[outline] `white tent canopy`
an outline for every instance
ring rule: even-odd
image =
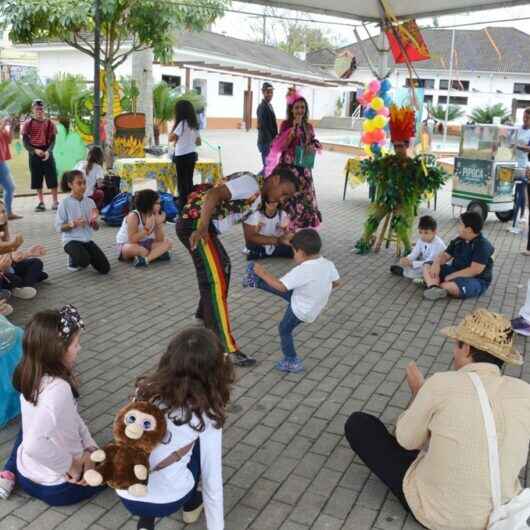
[[[331,16],[369,21],[376,21],[380,19],[382,12],[380,0],[328,0],[324,2],[320,0],[239,0],[245,3],[249,3],[308,12],[324,14]],[[518,5],[529,4],[528,0],[509,0],[505,1],[495,0],[443,0],[439,2],[431,2],[424,0],[389,0],[388,5],[392,10],[392,14],[398,18],[418,18],[499,8],[504,7],[512,7]]]

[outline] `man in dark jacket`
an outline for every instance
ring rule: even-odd
[[[267,157],[271,147],[272,142],[278,133],[276,117],[271,102],[273,95],[273,87],[269,82],[264,82],[262,88],[263,99],[257,109],[258,133],[258,140],[257,145],[262,157],[263,167],[265,167]]]

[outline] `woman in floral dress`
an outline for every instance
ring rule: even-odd
[[[278,164],[289,167],[299,179],[299,192],[284,204],[284,209],[290,217],[290,231],[296,231],[303,228],[317,228],[323,220],[317,204],[315,189],[312,174],[311,163],[301,162],[300,156],[302,148],[305,154],[304,159],[311,158],[321,146],[315,137],[314,129],[308,120],[308,102],[296,91],[288,96],[287,118],[281,125],[279,134],[273,143],[267,161],[265,175],[269,176]],[[306,166],[298,165],[302,163]]]

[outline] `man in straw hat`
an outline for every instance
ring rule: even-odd
[[[492,406],[498,437],[501,468],[502,502],[506,502],[521,492],[518,476],[522,468],[526,466],[530,439],[530,385],[521,380],[501,375],[504,364],[521,365],[524,360],[514,346],[514,334],[509,321],[502,316],[479,308],[467,316],[459,325],[441,330],[442,334],[454,340],[453,354],[455,371],[437,373],[426,380],[414,362],[407,369],[407,380],[414,399],[397,421],[395,436],[391,435],[378,417],[361,412],[352,413],[345,426],[346,436],[353,450],[376,476],[388,486],[405,508],[423,525],[432,530],[485,530],[492,507],[487,436],[478,396],[468,373],[473,372],[480,377]]]

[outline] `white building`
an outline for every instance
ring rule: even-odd
[[[198,87],[207,100],[207,116],[209,128],[255,127],[256,109],[261,100],[261,86],[264,81],[270,81],[275,87],[274,108],[279,121],[285,117],[285,96],[289,87],[296,85],[307,99],[311,120],[320,120],[323,116],[334,115],[337,99],[342,97],[343,83],[336,76],[273,47],[208,32],[192,33],[183,31],[179,36],[171,65],[154,64],[155,83],[163,79],[174,87],[181,86],[187,89]],[[59,73],[79,74],[90,80],[93,76],[93,61],[90,57],[60,42],[42,42],[29,47],[17,46],[35,54],[39,74],[43,79],[52,78]],[[117,69],[117,76],[131,76],[131,57]]]
[[[460,106],[467,113],[459,121],[464,122],[468,120],[468,114],[477,107],[499,103],[504,105],[517,121],[521,120],[522,110],[530,105],[530,35],[513,28],[498,27],[476,30],[455,30],[455,43],[454,66],[450,94],[449,90],[449,70],[451,50],[452,30],[423,29],[422,34],[431,52],[431,60],[412,63],[418,80],[413,81],[425,89],[425,99],[427,103],[446,105],[448,96],[450,104]],[[335,51],[322,50],[309,55],[307,59],[313,66],[317,66],[327,71],[331,70],[337,53],[348,49],[356,59],[358,67],[351,80],[365,84],[374,78],[370,70],[358,43]],[[395,65],[390,58],[389,67],[393,69],[389,77],[394,87],[410,86],[409,71],[405,65]],[[369,41],[363,41],[364,48],[376,63],[374,49]],[[355,94],[350,94],[346,111],[351,112],[356,105]]]

